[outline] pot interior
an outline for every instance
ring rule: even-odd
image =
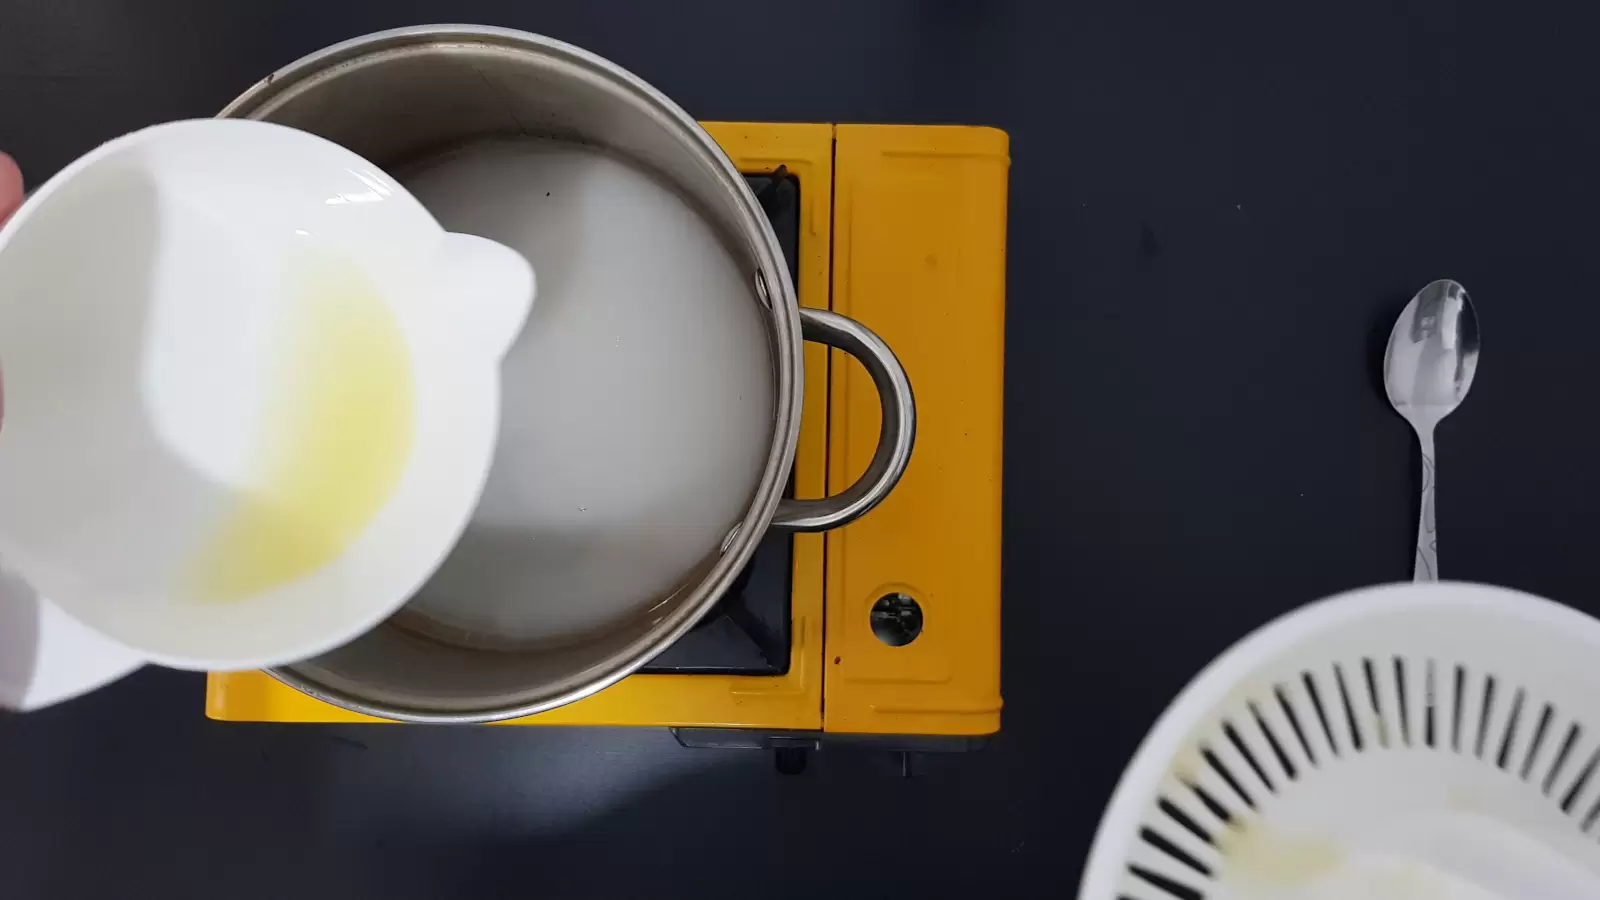
[[[766,332],[772,373],[771,436],[753,495],[734,534],[692,565],[683,580],[653,597],[641,597],[633,612],[603,629],[536,646],[452,640],[448,629],[430,628],[412,609],[338,650],[273,673],[297,688],[337,704],[385,716],[423,720],[488,720],[539,711],[590,693],[638,667],[690,627],[742,569],[766,524],[792,459],[798,383],[793,291],[776,244],[742,180],[701,131],[637,79],[566,45],[512,32],[434,29],[392,33],[334,48],[274,75],[224,111],[224,115],[262,119],[310,131],[346,146],[390,172],[402,174],[476,142],[519,137],[553,139],[596,147],[638,165],[669,185],[711,224],[736,263]]]

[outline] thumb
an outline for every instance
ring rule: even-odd
[[[0,151],[0,226],[20,204],[24,196],[21,172],[14,160],[4,153]],[[3,383],[0,383],[0,417],[3,417],[4,404]]]
[[[5,153],[0,152],[0,222],[4,221],[21,203],[24,197],[22,175],[15,161]]]

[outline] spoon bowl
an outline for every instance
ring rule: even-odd
[[[1401,313],[1391,333],[1384,361],[1384,381],[1387,395],[1395,410],[1413,426],[1420,444],[1422,464],[1422,497],[1414,574],[1415,581],[1438,581],[1437,540],[1434,499],[1436,470],[1433,436],[1436,425],[1462,403],[1473,381],[1480,351],[1480,337],[1475,311],[1465,287],[1453,280],[1443,279],[1428,284],[1414,296]]]

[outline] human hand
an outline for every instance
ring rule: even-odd
[[[0,151],[0,225],[10,216],[22,202],[24,197],[22,177],[19,169],[12,158]]]
[[[24,198],[23,184],[20,170],[14,160],[4,153],[0,151],[0,227],[21,204]],[[0,391],[0,416],[4,415],[3,391]]]

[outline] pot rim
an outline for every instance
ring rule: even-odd
[[[530,700],[463,710],[416,708],[377,702],[329,687],[298,672],[294,665],[267,668],[269,676],[312,697],[352,711],[383,718],[422,723],[484,723],[532,715],[588,697],[625,678],[687,633],[724,593],[749,560],[773,518],[795,456],[804,379],[799,377],[802,340],[797,299],[778,240],[748,185],[723,150],[693,118],[661,92],[627,70],[591,52],[556,39],[515,29],[469,24],[438,24],[401,27],[358,36],[307,54],[258,81],[227,105],[218,117],[261,118],[308,81],[347,65],[377,63],[382,55],[439,43],[491,44],[508,50],[553,55],[633,94],[715,172],[737,208],[739,225],[757,263],[752,290],[755,300],[768,308],[775,383],[774,430],[767,460],[746,515],[726,536],[715,562],[704,576],[658,602],[654,609],[673,607],[632,641],[600,663],[564,677]]]

